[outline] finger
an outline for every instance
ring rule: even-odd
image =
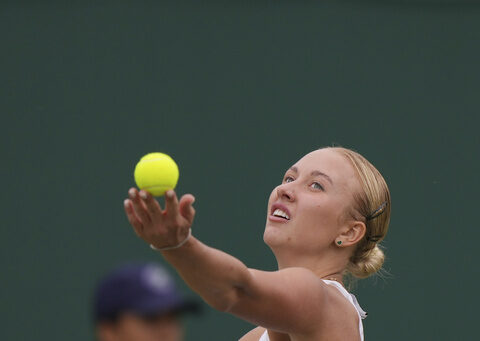
[[[141,199],[138,192],[136,188],[131,188],[128,193],[131,201],[133,205],[133,210],[134,208],[135,212],[141,221],[143,225],[147,224],[151,222],[151,219],[149,214],[147,210],[146,204]]]
[[[127,218],[130,224],[133,228],[135,232],[140,237],[143,231],[143,225],[141,221],[136,214],[133,207],[131,200],[127,199],[125,200],[124,201],[124,209],[126,213]]]
[[[168,190],[165,194],[165,203],[167,218],[174,219],[178,216],[179,213],[178,208],[178,200],[176,194],[173,190]]]
[[[193,206],[192,206],[195,201],[195,197],[190,194],[186,194],[181,197],[179,205],[179,210],[181,215],[191,224],[193,221],[195,214],[195,210]]]
[[[154,222],[162,220],[163,216],[161,207],[157,200],[153,199],[155,198],[148,192],[143,190],[139,192],[140,197],[143,201],[151,218]]]

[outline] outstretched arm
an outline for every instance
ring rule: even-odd
[[[248,282],[251,275],[246,266],[237,259],[221,251],[208,247],[192,236],[181,248],[161,252],[166,260],[173,265],[181,276],[192,289],[202,296],[204,300],[215,308],[222,311],[228,311],[237,298],[238,292],[243,283]],[[186,238],[189,229],[193,222],[195,211],[193,207],[194,197],[188,194],[184,196],[178,201],[174,191],[167,191],[165,199],[166,209],[162,210],[158,202],[147,192],[143,191],[139,192],[133,188],[129,192],[130,199],[125,201],[125,208],[127,216],[137,235],[150,244],[158,248],[176,245]]]
[[[207,246],[192,236],[183,246],[177,249],[161,251],[166,260],[174,266],[184,281],[209,304],[220,311],[229,312],[253,323],[280,331],[307,334],[315,328],[322,313],[324,296],[323,282],[307,269],[291,268],[273,272],[267,272],[249,269],[238,259],[219,250]],[[177,245],[188,235],[188,231],[193,222],[195,212],[193,208],[194,196],[187,194],[178,201],[174,191],[167,191],[165,201],[166,207],[163,211],[158,202],[149,194],[132,188],[129,192],[129,199],[125,200],[125,210],[128,218],[136,233],[148,243],[158,248]]]

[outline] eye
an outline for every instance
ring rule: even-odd
[[[284,179],[284,183],[288,183],[294,181],[294,180],[295,179],[290,176],[286,176]]]
[[[317,182],[313,182],[310,186],[310,187],[316,189],[324,191],[322,190],[324,190],[323,186],[319,183]]]

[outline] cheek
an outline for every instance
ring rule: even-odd
[[[317,250],[321,249],[330,244],[335,238],[338,233],[338,226],[336,223],[336,217],[329,210],[324,207],[311,207],[305,215],[303,220],[299,222],[300,226],[296,229],[301,234],[297,238],[301,239],[303,244],[313,246]]]
[[[307,200],[304,205],[299,205],[299,207],[303,207],[300,212],[301,220],[303,223],[318,230],[319,229],[323,230],[332,228],[337,227],[338,223],[339,208],[335,204],[330,201],[321,201]]]

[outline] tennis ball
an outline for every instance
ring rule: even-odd
[[[139,188],[147,191],[155,196],[162,196],[167,190],[175,188],[179,177],[179,170],[177,165],[173,159],[167,154],[157,152],[155,153],[150,153],[142,157],[135,167],[134,174],[135,182]]]

